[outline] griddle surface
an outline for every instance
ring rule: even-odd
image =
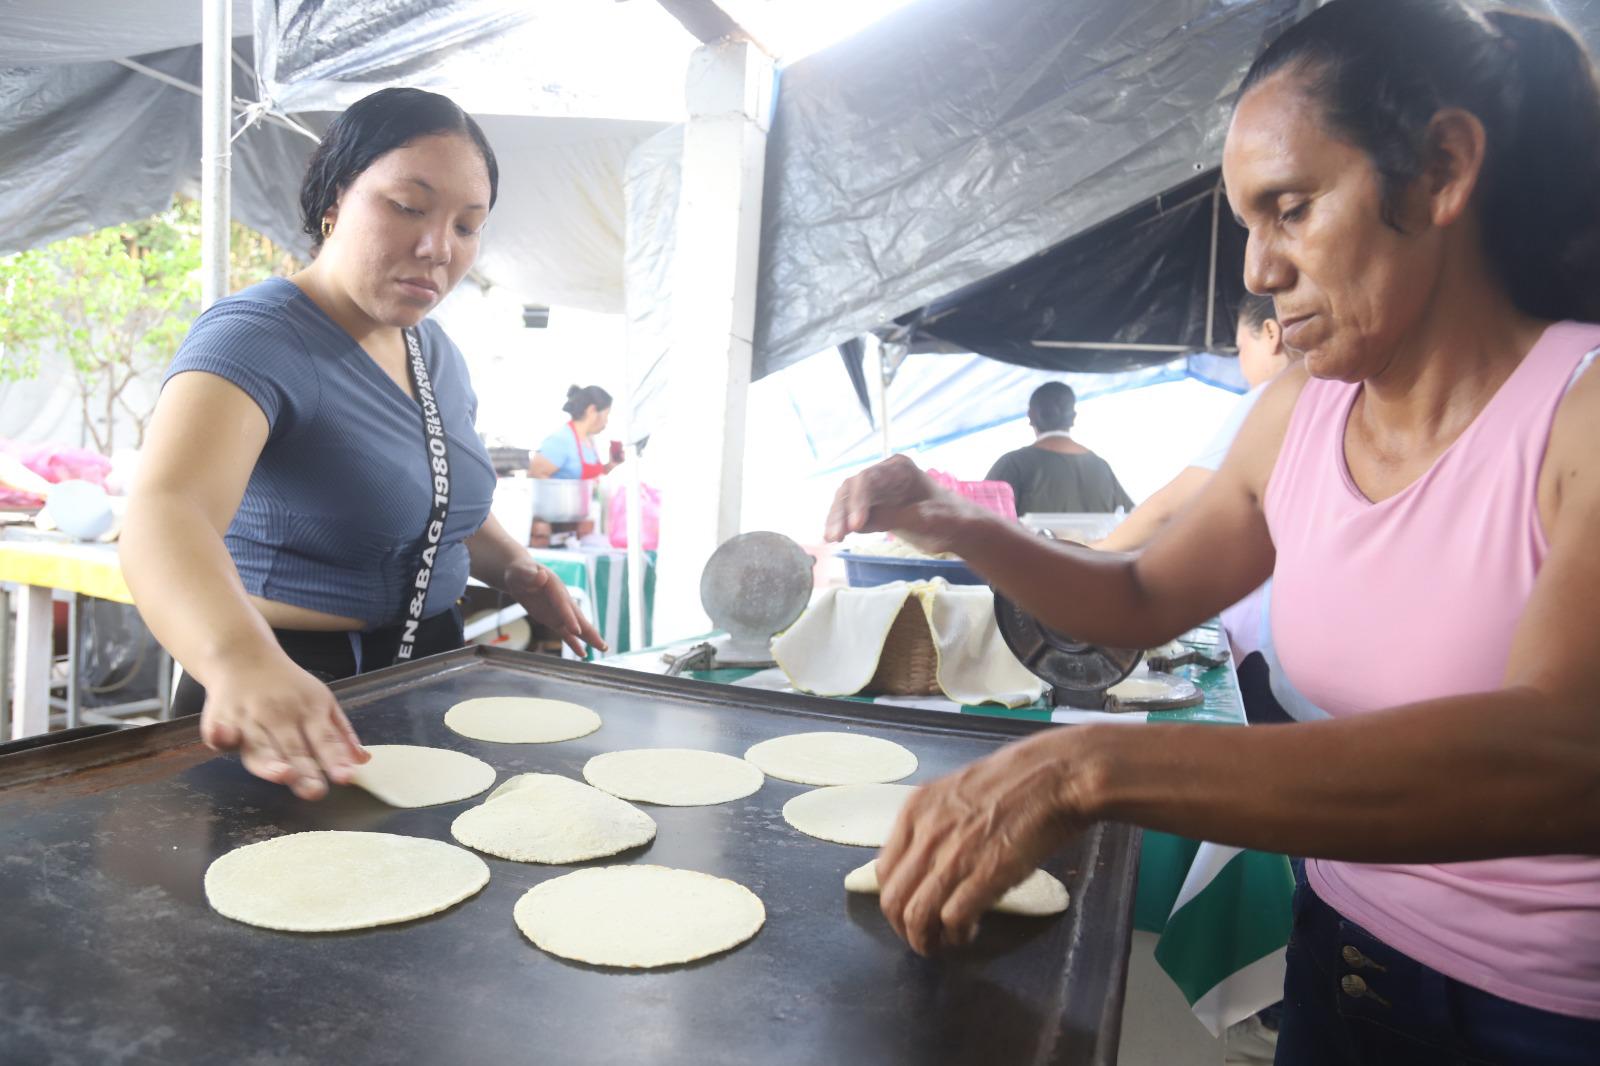
[[[141,728],[0,761],[0,1062],[457,1063],[1114,1063],[1129,941],[1136,839],[1126,827],[1099,827],[1047,865],[1072,891],[1072,909],[1056,920],[989,916],[975,948],[932,961],[918,958],[895,938],[870,897],[846,896],[841,879],[873,852],[805,837],[783,823],[781,805],[807,787],[772,779],[743,801],[698,809],[641,805],[660,826],[653,844],[595,863],[646,862],[704,871],[743,882],[765,901],[767,925],[742,948],[687,966],[639,973],[570,963],[537,950],[514,927],[511,908],[528,887],[574,868],[514,863],[486,856],[492,880],[479,895],[437,916],[368,931],[317,935],[278,934],[226,920],[205,905],[201,880],[210,861],[238,846],[294,831],[336,829],[405,833],[448,841],[451,819],[482,798],[420,810],[393,809],[352,787],[312,804],[248,775],[233,757],[210,756],[189,722]],[[592,754],[633,747],[688,746],[741,755],[750,743],[802,729],[849,729],[902,742],[920,757],[912,783],[927,782],[1035,728],[1031,723],[887,708],[730,688],[472,648],[335,685],[363,741],[454,747],[490,762],[501,777],[536,770],[576,777]],[[537,695],[585,703],[602,714],[603,728],[583,739],[550,745],[497,745],[462,738],[443,727],[443,712],[459,699],[499,694]]]

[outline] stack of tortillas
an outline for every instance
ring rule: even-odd
[[[493,791],[483,803],[459,815],[451,825],[452,836],[459,842],[483,852],[516,861],[555,864],[573,863],[610,855],[651,842],[656,832],[656,824],[648,815],[628,803],[591,786],[558,775],[535,773],[513,777]]]

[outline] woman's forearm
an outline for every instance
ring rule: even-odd
[[[1225,603],[1212,608],[1149,597],[1139,581],[1133,557],[1094,550],[1037,536],[1020,525],[971,507],[949,516],[951,549],[991,584],[1026,611],[1050,627],[1084,641],[1119,647],[1155,647],[1207,619]]]
[[[1081,737],[1063,736],[1065,757],[1083,770],[1076,791],[1091,816],[1247,848],[1355,862],[1447,862],[1519,855],[1562,853],[1600,854],[1600,714],[1528,689],[1512,689],[1434,701],[1337,720],[1243,729],[1209,726],[1081,727]]]
[[[508,591],[508,570],[514,566],[536,566],[526,546],[519,544],[491,514],[473,536],[467,539],[471,576],[497,590]]]
[[[268,624],[251,603],[222,540],[200,506],[181,494],[142,493],[132,496],[119,540],[119,556],[123,573],[140,613],[158,640],[188,672],[207,687],[232,665],[283,654]]]

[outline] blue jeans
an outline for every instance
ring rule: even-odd
[[[1288,949],[1283,1010],[1274,1066],[1542,1066],[1592,1066],[1600,1061],[1600,1020],[1581,1019],[1520,1005],[1456,981],[1400,953],[1324,903],[1305,882],[1302,867],[1297,863],[1293,929]]]

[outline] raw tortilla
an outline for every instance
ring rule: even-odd
[[[871,783],[826,787],[804,793],[788,801],[783,808],[783,817],[794,828],[809,835],[837,843],[880,848],[886,841],[902,806],[916,789],[908,785]]]
[[[437,840],[380,833],[340,831],[314,831],[287,835],[238,848],[213,861],[204,877],[206,900],[223,916],[263,928],[299,932],[331,932],[393,924],[436,913],[476,894],[489,880],[489,869],[482,859],[461,848]]]
[[[750,762],[730,755],[694,749],[661,748],[618,751],[595,756],[583,767],[583,776],[593,786],[627,800],[673,806],[695,806],[721,803],[751,795],[763,785],[763,772]]]
[[[760,898],[740,883],[698,872],[651,865],[628,865],[586,869],[548,880],[527,891],[514,907],[514,920],[523,933],[539,948],[562,957],[596,965],[636,968],[668,966],[692,961],[733,948],[754,936],[764,923],[765,911]]]
[[[369,745],[370,761],[358,767],[350,783],[364,789],[383,802],[395,807],[413,808],[459,801],[481,793],[494,783],[496,772],[489,764],[464,753],[447,749],[408,745]]]
[[[1139,677],[1130,677],[1110,687],[1106,694],[1121,700],[1146,700],[1166,697],[1173,691],[1172,686],[1162,681]]]
[[[994,912],[1031,916],[1045,916],[1060,913],[1067,909],[1070,897],[1064,885],[1056,877],[1041,869],[1035,869],[1029,876],[1006,892],[987,909]],[[844,885],[847,891],[877,895],[880,889],[874,860],[846,874]]]
[[[798,783],[817,785],[841,785],[889,782],[907,777],[917,769],[918,761],[914,754],[897,743],[880,738],[844,732],[813,732],[787,735],[758,743],[747,750],[744,757],[770,776]]]
[[[524,774],[510,779],[489,795],[485,802],[462,813],[451,825],[452,836],[459,842],[483,852],[515,861],[564,864],[610,855],[647,843],[655,838],[656,825],[648,815],[620,799],[585,784],[552,774]]]
[[[579,738],[600,729],[601,719],[593,710],[573,703],[548,699],[524,697],[489,697],[466,700],[451,707],[444,717],[445,724],[455,732],[473,739],[502,743],[551,743]]]

